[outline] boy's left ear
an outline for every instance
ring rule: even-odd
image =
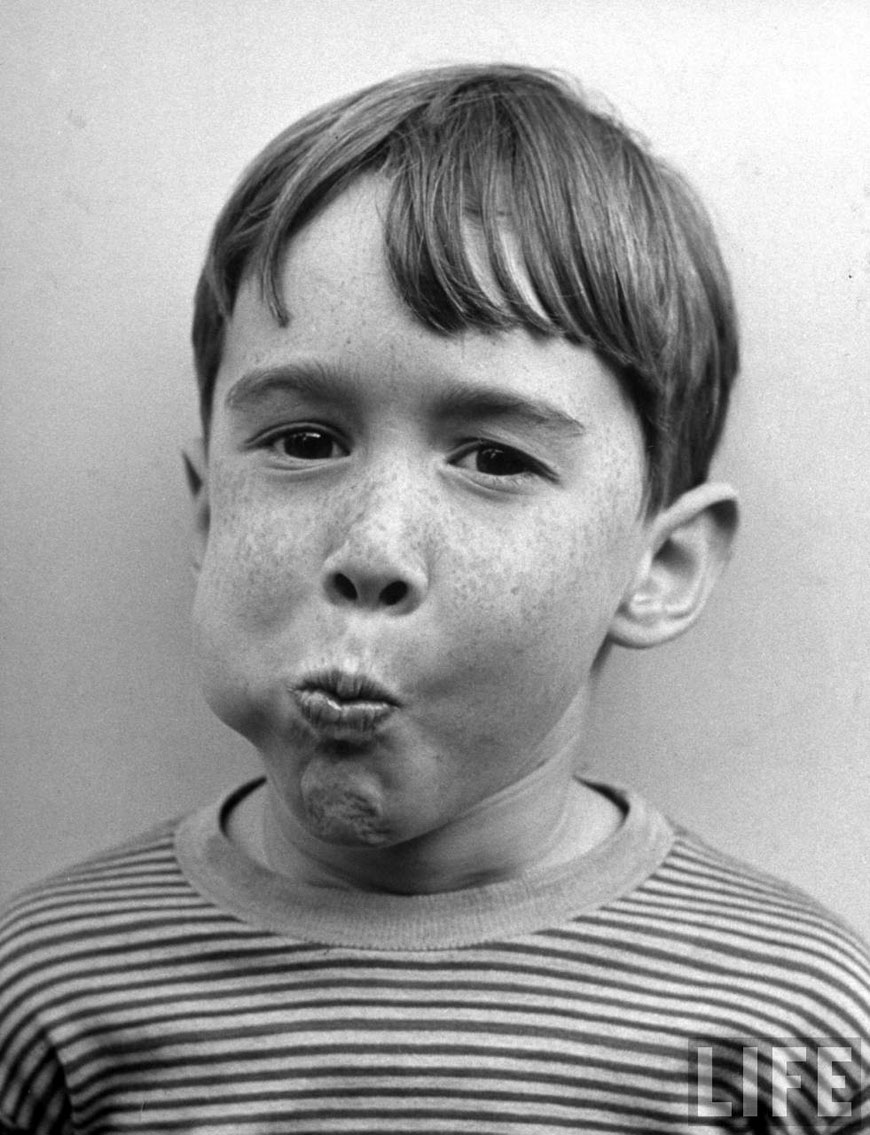
[[[738,509],[735,491],[725,484],[705,483],[685,493],[650,521],[646,549],[632,581],[625,593],[609,628],[609,640],[633,648],[646,648],[671,640],[684,632],[696,621],[728,560],[738,524]]]
[[[194,510],[193,521],[193,534],[192,565],[195,574],[198,574],[202,564],[208,537],[210,519],[207,468],[207,455],[204,439],[197,438],[185,445],[182,451],[182,455],[187,482],[193,501]]]

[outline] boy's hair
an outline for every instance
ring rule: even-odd
[[[242,279],[253,276],[277,322],[289,319],[279,286],[283,253],[289,239],[362,175],[378,175],[389,187],[384,227],[386,257],[396,291],[416,318],[438,333],[519,329],[589,345],[614,367],[639,415],[647,446],[647,506],[652,511],[704,480],[723,426],[738,359],[737,330],[729,281],[706,213],[680,176],[646,151],[612,116],[592,110],[571,84],[545,71],[511,65],[463,65],[411,73],[382,82],[316,110],[280,133],[248,168],[217,221],[196,293],[193,340],[204,428],[208,432],[214,383],[220,363],[225,331]]]

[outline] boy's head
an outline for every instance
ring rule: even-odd
[[[566,89],[542,74],[515,68],[465,68],[400,78],[314,114],[278,138],[254,164],[219,219],[198,293],[194,334],[207,439],[188,454],[199,532],[195,620],[208,700],[218,715],[261,749],[278,813],[330,845],[397,846],[428,835],[542,767],[557,798],[579,752],[589,679],[607,641],[647,647],[678,634],[696,618],[725,558],[734,516],[731,491],[703,480],[724,412],[736,358],[727,282],[705,223],[685,190],[608,120],[592,114]]]
[[[292,236],[359,178],[376,173],[389,187],[384,216],[384,250],[397,293],[422,324],[443,333],[519,328],[592,346],[620,377],[643,427],[647,457],[647,505],[652,511],[704,480],[723,426],[738,359],[736,327],[729,281],[704,209],[678,174],[653,157],[612,117],[593,111],[570,85],[548,73],[523,67],[468,65],[399,76],[325,106],[287,128],[255,159],[219,216],[197,291],[193,338],[203,420],[208,431],[214,380],[222,358],[225,327],[244,277],[255,277],[276,320],[288,317],[278,284],[283,252]]]

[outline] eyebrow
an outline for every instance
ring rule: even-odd
[[[564,438],[580,438],[586,433],[586,427],[568,412],[545,399],[526,397],[499,386],[468,386],[449,380],[439,390],[432,403],[439,416],[448,419],[483,418],[497,420]],[[245,411],[275,393],[289,392],[328,402],[347,403],[362,379],[347,372],[326,366],[318,361],[311,361],[252,369],[234,383],[225,396],[224,404],[228,409]]]
[[[437,401],[439,410],[446,418],[462,418],[475,417],[506,421],[562,437],[581,437],[586,431],[585,426],[577,419],[562,409],[544,399],[525,397],[499,387],[480,386],[468,387],[450,383]]]
[[[336,399],[346,395],[347,390],[354,385],[353,379],[311,360],[303,364],[287,364],[279,366],[255,368],[247,372],[230,387],[224,399],[225,408],[233,410],[243,410],[260,402],[273,393],[291,392],[314,397]]]

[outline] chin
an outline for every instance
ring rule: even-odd
[[[392,844],[395,840],[386,817],[383,796],[378,786],[370,781],[353,778],[354,783],[334,769],[328,770],[309,765],[304,774],[300,785],[302,806],[306,826],[311,833],[324,842],[338,845],[377,848]]]

